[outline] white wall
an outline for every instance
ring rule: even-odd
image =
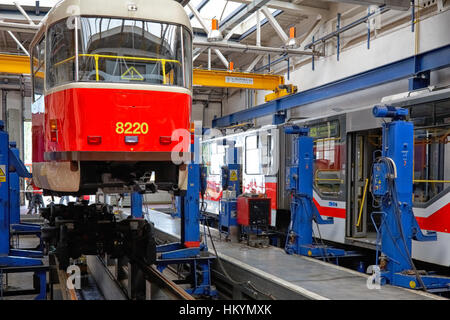
[[[340,61],[337,61],[336,54],[316,59],[314,72],[310,62],[290,72],[290,81],[285,82],[297,85],[300,91],[306,90],[399,60],[412,56],[415,51],[415,36],[411,31],[411,27],[408,23],[371,41],[370,49],[368,51],[366,41],[340,53]],[[407,91],[409,82],[405,79],[400,81],[376,87],[339,97],[300,107],[296,110],[292,110],[292,116],[299,117],[313,116],[318,113],[329,112],[333,108],[341,108],[365,106],[379,102],[382,97]],[[423,19],[420,23],[419,42],[419,52],[425,52],[450,43],[450,9]],[[224,105],[224,115],[236,112],[245,109],[245,95],[234,94]],[[432,85],[450,85],[450,72],[445,69],[438,72],[433,72],[431,79]],[[258,93],[257,104],[262,104],[264,100],[264,94]],[[264,121],[258,120],[258,124],[265,124],[269,118]]]

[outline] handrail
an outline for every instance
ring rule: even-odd
[[[450,180],[413,180],[413,183],[450,183]]]
[[[369,178],[368,180],[366,177],[365,184],[362,200],[360,209],[358,219],[356,226],[356,227],[360,227],[359,226],[361,222],[361,219],[364,206],[365,202],[366,195]]]
[[[79,54],[78,57],[94,57],[95,61],[96,75],[96,81],[99,81],[99,69],[98,62],[100,58],[111,59],[137,60],[138,61],[154,61],[161,62],[163,71],[163,84],[167,84],[166,75],[166,70],[165,66],[167,62],[172,63],[176,63],[181,64],[180,61],[171,59],[149,58],[140,57],[126,56],[115,56],[111,55],[93,54]],[[54,66],[58,66],[74,59],[77,56],[73,56],[61,61],[54,64]]]

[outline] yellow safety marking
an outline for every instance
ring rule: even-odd
[[[144,78],[137,70],[134,66],[131,66],[126,72],[122,74],[121,78],[125,80],[129,80],[142,81],[144,80]]]
[[[409,285],[413,290],[416,286],[416,282],[414,281],[410,281]]]
[[[369,180],[367,178],[365,181],[365,185],[363,195],[362,201],[359,214],[358,220],[356,226],[358,227],[360,226],[362,214],[364,206],[366,195],[368,183]]]
[[[450,180],[413,180],[413,183],[450,183]]]
[[[238,179],[237,175],[237,171],[235,170],[231,170],[230,182],[231,181],[237,181]]]
[[[312,251],[310,250],[307,252],[308,256],[312,256]]]
[[[1,166],[0,169],[0,182],[6,182],[6,173],[5,175],[6,168],[5,166]]]

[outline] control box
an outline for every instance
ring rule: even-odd
[[[385,164],[383,163],[375,163],[373,166],[373,178],[372,182],[373,188],[373,195],[376,196],[380,197],[384,196],[388,193],[387,178],[387,169]]]
[[[261,227],[268,226],[270,222],[271,202],[271,198],[247,197],[238,197],[237,204],[238,217],[237,220],[238,224],[242,226],[259,226]]]

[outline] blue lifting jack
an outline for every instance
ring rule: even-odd
[[[11,235],[34,235],[38,237],[40,241],[39,249],[43,252],[43,242],[41,236],[41,226],[37,224],[25,223],[20,221],[20,177],[17,171],[15,170],[9,172],[10,194],[10,204],[9,208],[10,212],[10,223]],[[19,154],[19,150],[17,148],[16,142],[12,141],[10,143],[10,149],[15,155],[18,160],[20,158]]]
[[[391,122],[383,124],[381,156],[375,159],[372,170],[372,193],[377,202],[381,212],[375,212],[371,214],[372,221],[377,231],[377,252],[376,257],[380,272],[381,284],[388,283],[392,285],[415,289],[424,289],[431,292],[440,292],[450,290],[450,278],[434,276],[430,276],[425,272],[416,270],[412,258],[412,240],[421,241],[437,241],[437,232],[429,232],[423,234],[413,213],[412,201],[413,197],[413,177],[414,127],[413,123],[405,120],[408,113],[407,109],[397,108],[390,106],[374,106],[373,111],[373,116],[383,118],[392,118]],[[381,255],[378,259],[379,243],[381,239]],[[375,221],[375,216],[379,216],[378,225]]]
[[[288,231],[285,247],[285,251],[289,254],[296,254],[325,259],[343,257],[351,254],[342,249],[334,248],[320,244],[313,244],[313,222],[320,224],[333,224],[333,218],[329,217],[325,220],[322,218],[313,202],[313,167],[314,163],[313,138],[309,136],[309,128],[304,127],[300,127],[295,126],[286,126],[284,129],[286,134],[297,135],[293,140],[293,148],[291,159],[291,164],[287,167],[288,172],[289,184],[286,188],[292,193],[291,204],[291,220]]]
[[[39,280],[39,288],[35,288],[32,293],[38,293],[35,299],[46,299],[46,274],[49,269],[39,258],[42,257],[42,252],[29,250],[12,249],[10,245],[11,207],[17,205],[17,203],[11,203],[11,191],[12,183],[9,172],[17,173],[17,177],[31,178],[31,174],[29,173],[16,152],[10,149],[8,133],[4,131],[4,122],[0,120],[0,269],[1,273],[33,272],[35,277]],[[9,292],[3,292],[4,295],[15,295],[14,291]]]
[[[200,296],[217,297],[217,290],[212,286],[211,279],[211,268],[212,262],[216,257],[208,252],[206,237],[203,242],[200,231],[200,221],[202,217],[200,209],[200,197],[203,197],[206,190],[206,168],[199,164],[199,153],[194,151],[194,144],[191,147],[195,157],[193,162],[187,164],[188,178],[186,191],[181,191],[181,196],[182,206],[180,224],[181,222],[180,242],[171,243],[157,246],[157,253],[159,256],[156,263],[159,271],[161,272],[169,265],[181,265],[186,264],[190,265],[191,279],[191,287],[185,291],[192,295]],[[194,137],[197,144],[199,140],[197,136]]]
[[[238,150],[235,145],[235,141],[227,141],[228,148],[226,148],[226,165],[221,168],[222,196],[220,200],[219,219],[219,229],[220,233],[225,235],[229,241],[233,233],[236,233],[236,241],[237,239],[238,226],[237,217],[237,198],[241,193],[240,178],[241,166],[237,163],[238,155]]]

